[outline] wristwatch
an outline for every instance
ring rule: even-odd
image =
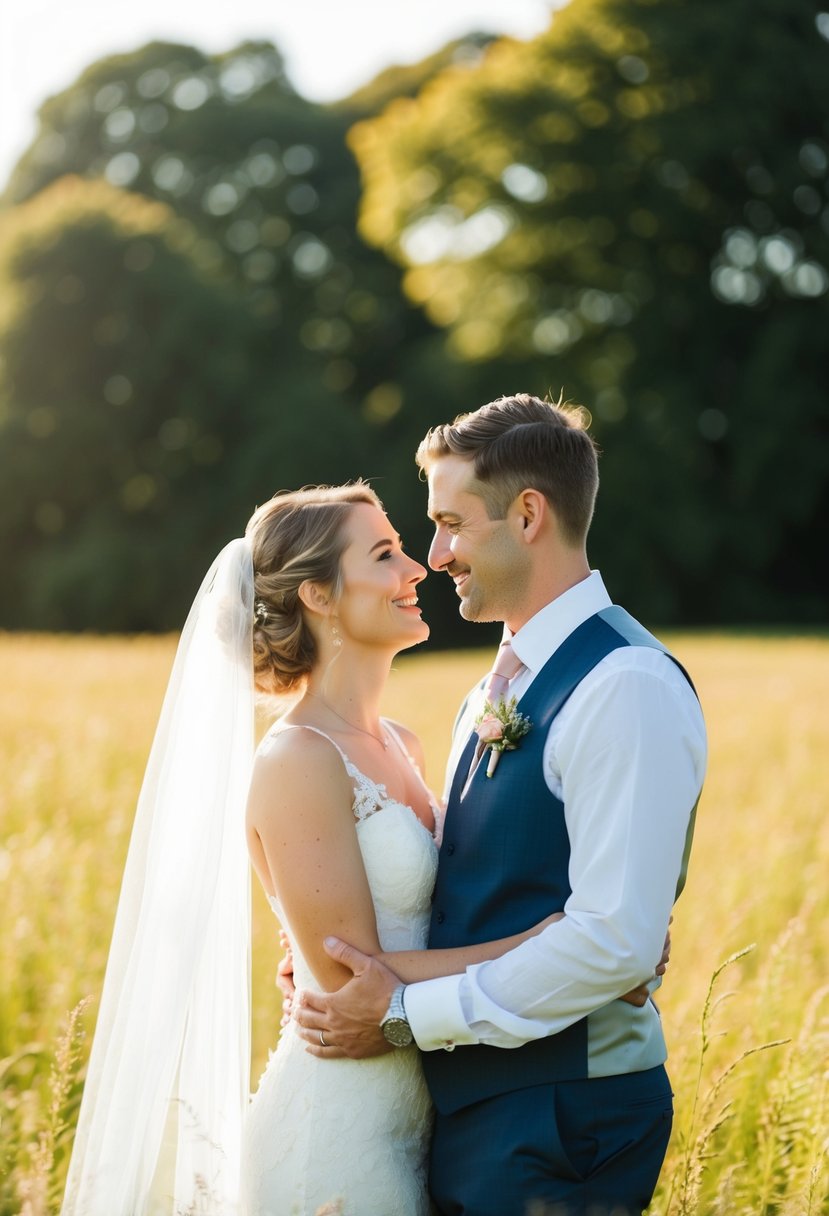
[[[403,995],[405,988],[405,984],[399,984],[392,994],[387,1012],[380,1025],[386,1040],[395,1047],[403,1047],[409,1045],[415,1040],[409,1023],[406,1017]]]

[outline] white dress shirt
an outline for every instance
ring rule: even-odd
[[[707,754],[705,727],[698,699],[673,661],[653,648],[626,646],[611,652],[585,677],[551,724],[543,755],[545,784],[563,802],[571,849],[569,877],[572,892],[565,905],[564,918],[498,960],[469,967],[465,973],[406,986],[405,1007],[418,1046],[425,1051],[479,1042],[509,1048],[559,1031],[650,978],[660,956],[674,899],[690,816],[702,786]],[[553,653],[580,624],[611,604],[599,572],[593,573],[531,617],[511,641],[526,668],[512,680],[508,695],[521,697]],[[481,708],[482,689],[473,691],[457,726],[448,765],[449,782]]]

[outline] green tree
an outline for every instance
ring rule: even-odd
[[[679,0],[571,0],[545,33],[528,43],[497,42],[475,71],[447,70],[417,96],[358,126],[351,135],[365,181],[361,231],[404,266],[406,291],[448,335],[455,355],[481,367],[515,368],[514,387],[564,392],[590,406],[604,454],[602,498],[592,547],[626,601],[663,620],[824,619],[829,580],[814,559],[814,537],[829,530],[829,411],[822,385],[829,279],[829,18],[805,0],[737,0],[726,6]]]
[[[254,494],[261,500],[278,485],[308,474],[293,413],[256,378],[268,350],[262,320],[234,287],[202,269],[192,255],[200,237],[162,205],[100,183],[64,177],[6,216],[0,239],[0,278],[3,306],[0,322],[0,551],[7,555],[0,607],[4,623],[16,627],[143,629],[178,625],[199,576],[216,547],[240,529]],[[313,405],[310,415],[341,455],[355,455],[354,421]],[[239,465],[248,473],[264,421],[269,437],[269,460],[242,492]]]
[[[2,391],[7,424],[0,430],[0,465],[21,468],[24,450],[34,466],[31,477],[8,482],[15,508],[0,539],[11,575],[1,618],[5,624],[111,628],[161,627],[176,623],[193,581],[171,597],[165,574],[186,550],[185,567],[195,578],[206,553],[242,523],[253,505],[280,487],[384,472],[405,463],[405,493],[387,495],[402,529],[424,528],[410,454],[423,429],[420,367],[440,363],[443,338],[402,293],[399,269],[357,236],[359,176],[345,139],[353,111],[315,106],[299,97],[286,79],[278,52],[266,44],[248,44],[212,59],[191,48],[157,43],[92,65],[71,88],[43,105],[40,133],[12,176],[0,215],[9,306],[0,334],[6,365]],[[116,561],[123,512],[112,512],[109,493],[86,484],[80,505],[62,499],[75,477],[74,452],[79,447],[113,470],[104,480],[146,499],[132,514],[148,521],[139,596],[130,585],[127,556]],[[205,414],[222,453],[221,465],[202,469],[206,504],[178,471],[172,480],[145,464],[150,434],[177,448],[162,461],[179,469],[193,445],[202,455],[219,450],[180,418]],[[100,394],[113,375],[129,383],[130,405],[106,409]],[[72,351],[50,382],[38,352],[57,343]],[[121,225],[125,206],[152,228],[136,243]],[[65,207],[67,174],[77,178],[69,193],[87,209],[83,221]],[[65,586],[73,580],[86,591],[71,612]],[[88,587],[99,560],[109,573]],[[169,551],[152,574],[155,549]],[[135,272],[145,254],[155,269]],[[94,426],[86,405],[98,401]],[[100,331],[111,345],[102,356]]]
[[[191,256],[204,268],[233,279],[270,330],[274,354],[283,362],[309,351],[329,390],[346,395],[346,404],[353,409],[376,384],[371,364],[396,344],[407,305],[397,288],[397,274],[355,235],[360,180],[345,142],[349,118],[299,97],[286,78],[280,53],[268,43],[246,43],[223,55],[210,57],[191,47],[154,42],[137,51],[99,61],[84,72],[76,83],[41,107],[39,134],[10,179],[6,201],[16,205],[66,173],[105,179],[114,186],[166,202],[176,217],[188,220],[201,234]]]

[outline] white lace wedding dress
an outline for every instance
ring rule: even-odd
[[[367,1060],[318,1059],[309,1054],[291,1023],[283,1032],[252,1099],[247,1119],[242,1173],[245,1216],[405,1216],[428,1216],[426,1174],[431,1108],[415,1045]],[[431,834],[411,808],[390,798],[385,789],[360,772],[333,740],[354,783],[353,816],[375,908],[379,940],[384,950],[425,948],[431,899],[437,864],[437,846]],[[298,987],[316,988],[312,973],[294,945],[295,979]],[[274,898],[272,908],[289,934],[290,930]],[[260,746],[267,747],[272,734]]]

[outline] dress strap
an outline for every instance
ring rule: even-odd
[[[354,799],[351,807],[355,817],[359,822],[367,818],[389,801],[386,785],[374,781],[354,765],[342,748],[332,737],[319,728],[307,724],[297,723],[284,723],[276,733],[291,729],[304,729],[317,734],[330,742],[340,755],[347,773],[354,783]]]
[[[407,748],[402,737],[392,722],[385,718],[381,718],[382,725],[395,742],[398,747],[413,769],[419,783],[426,794],[429,805],[432,811],[435,825],[435,838],[439,837],[442,814],[442,808],[426,781],[418,764]]]
[[[406,747],[401,736],[392,721],[384,717],[380,717],[380,721],[383,727],[396,743],[399,749],[412,765],[417,767],[416,763]]]
[[[341,757],[347,772],[351,776],[361,775],[340,746],[333,738],[321,729],[311,725],[299,723],[285,723],[280,725],[279,729],[274,733],[279,734],[286,730],[294,729],[307,730],[317,734],[327,740],[337,750]]]
[[[402,737],[395,726],[389,719],[381,718],[382,725],[394,741],[401,752],[414,770],[420,783],[431,799],[431,792],[426,784],[419,766],[417,762],[411,754],[405,744]]]

